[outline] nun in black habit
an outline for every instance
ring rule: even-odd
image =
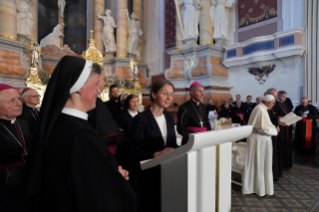
[[[102,211],[127,212],[136,210],[136,198],[132,189],[124,177],[120,174],[114,157],[87,121],[87,112],[95,107],[96,97],[101,92],[98,85],[101,70],[100,66],[76,57],[65,56],[59,63],[53,73],[47,88],[43,102],[34,138],[27,163],[28,169],[28,194],[33,195],[35,203],[33,211],[66,211],[70,212],[75,211],[83,212],[92,211]]]

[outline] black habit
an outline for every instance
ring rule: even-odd
[[[272,136],[273,155],[273,164],[272,168],[273,172],[273,176],[274,180],[277,180],[282,177],[282,170],[281,147],[280,142],[278,134],[277,136]],[[278,114],[276,109],[274,108],[270,109],[272,110],[268,110],[268,113],[271,121],[273,125],[278,126]]]
[[[89,62],[81,58],[70,56],[65,56],[60,61],[54,70],[46,90],[37,126],[30,149],[28,159],[26,163],[28,170],[28,194],[32,195],[35,204],[33,211],[62,212],[79,212],[96,211],[125,212],[136,211],[137,203],[136,197],[130,185],[119,172],[116,161],[114,157],[94,129],[87,120],[80,118],[81,111],[76,112],[70,108],[69,110],[73,111],[72,115],[67,115],[62,112],[70,96],[71,89],[78,81],[84,71],[86,72],[83,76],[88,76],[87,72],[91,70],[84,68]]]
[[[15,124],[11,124],[11,121],[4,120],[0,119],[0,187],[0,211],[21,212],[28,211],[29,205],[29,201],[27,197],[24,185],[24,158],[22,158],[22,154],[24,154],[24,150],[23,145],[27,148],[30,141],[31,136],[27,122],[21,119],[16,119]],[[17,128],[19,131],[20,127],[22,132],[21,138],[18,134]]]
[[[109,111],[113,117],[114,120],[117,120],[117,116],[121,113],[121,108],[120,104],[113,99],[109,99],[111,100],[105,102],[105,104],[107,107]]]
[[[305,111],[309,111],[309,113],[305,119],[312,119],[312,137],[311,148],[306,148],[305,142],[306,128],[306,122],[302,120],[298,121],[296,125],[295,131],[294,150],[296,150],[302,152],[314,152],[315,149],[316,151],[316,145],[315,141],[316,137],[316,130],[317,124],[316,119],[318,116],[317,109],[313,106],[308,104],[305,108],[301,105],[297,106],[294,111],[295,114],[302,117]]]
[[[97,132],[101,139],[109,148],[112,153],[115,154],[117,145],[119,142],[123,140],[123,133],[120,131],[119,127],[114,119],[108,109],[100,98],[97,98],[96,104],[96,108],[88,112],[89,118],[88,116],[88,120],[91,125]]]
[[[166,121],[167,130],[167,134],[166,145],[164,145],[163,137],[159,127],[149,107],[148,109],[134,117],[132,126],[131,135],[131,143],[134,150],[134,155],[137,162],[153,158],[155,153],[163,150],[168,147],[177,148],[176,140],[176,136],[174,128],[174,121],[173,117],[169,112],[163,111]],[[141,203],[139,207],[139,211],[148,212],[161,212],[161,176],[160,167],[156,167],[144,171],[140,171],[139,176],[139,185],[141,193]]]
[[[208,103],[206,107],[207,115],[209,115],[209,112],[212,111],[216,110],[217,114],[219,114],[218,108],[214,105],[210,105]]]
[[[30,130],[31,133],[33,133],[35,128],[36,122],[37,119],[39,115],[39,111],[35,108],[34,109],[25,104],[23,104],[23,107],[22,114],[18,117],[24,120],[28,123]]]
[[[292,126],[278,126],[280,127],[280,131],[278,135],[279,140],[281,146],[280,147],[282,163],[282,168],[285,169],[293,167],[292,148]],[[274,110],[277,110],[278,117],[283,117],[292,111],[291,107],[285,102],[281,102],[277,101],[274,107]]]
[[[194,131],[187,128],[188,127],[206,127],[208,132],[211,128],[208,118],[208,113],[204,104],[203,103],[199,103],[199,105],[191,100],[189,100],[180,106],[178,111],[178,115],[177,130],[179,134],[183,136],[182,143],[182,145],[186,144],[188,140],[188,134],[190,133],[194,133]],[[203,126],[200,125],[201,120],[203,122]]]
[[[225,107],[223,107],[220,114],[220,117],[229,118],[231,118],[232,114],[231,113],[231,108],[230,106],[227,110]]]
[[[236,106],[232,107],[231,114],[233,124],[234,123],[238,123],[242,125],[243,125],[247,124],[246,120],[246,116],[247,116],[245,112],[245,109],[243,105],[239,106],[241,107]],[[243,120],[241,120],[241,118],[236,114],[243,114]]]

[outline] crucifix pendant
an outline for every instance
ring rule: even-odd
[[[27,152],[26,152],[21,155],[21,156],[23,160],[25,160],[28,154]]]
[[[202,121],[201,120],[199,123],[201,126],[202,128],[204,123]]]

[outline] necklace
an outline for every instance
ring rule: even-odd
[[[195,110],[197,115],[200,121],[199,123],[202,128],[204,123],[202,120],[200,116],[197,109],[195,107],[194,104],[191,102],[191,104]],[[199,105],[199,106],[201,106]],[[191,100],[190,100],[191,101]]]
[[[284,104],[280,102],[279,102],[279,104],[282,109],[285,113],[286,115],[287,113],[287,112],[284,106],[283,108],[281,104]]]
[[[9,132],[9,133],[24,151],[24,152],[21,156],[24,161],[25,158],[28,154],[26,150],[25,143],[23,144],[20,142],[18,140],[5,125],[0,122],[0,124],[4,127],[7,132]],[[25,141],[21,128],[17,120],[16,121],[18,126],[20,130],[22,135],[23,141]]]

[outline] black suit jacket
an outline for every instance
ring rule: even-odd
[[[25,104],[23,104],[22,114],[19,117],[19,118],[24,120],[28,123],[29,127],[29,130],[32,135],[33,133],[34,132],[37,119],[36,118],[32,111],[32,108],[29,107]],[[39,111],[36,109],[37,114],[39,115]]]
[[[167,132],[167,136],[166,145],[165,147],[162,135],[158,125],[152,113],[149,108],[143,112],[134,117],[131,132],[131,140],[132,138],[131,145],[135,152],[135,157],[140,161],[153,158],[153,154],[164,149],[167,147],[177,148],[176,140],[176,136],[174,128],[174,120],[172,115],[165,111],[163,111],[166,120]]]

